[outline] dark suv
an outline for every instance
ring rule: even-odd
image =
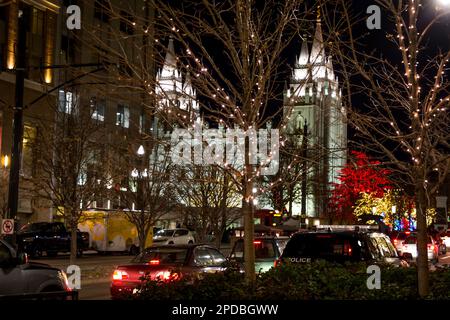
[[[309,263],[315,260],[323,260],[340,263],[349,262],[359,262],[363,261],[372,262],[381,262],[398,265],[406,264],[398,257],[395,247],[392,244],[389,237],[382,233],[368,230],[364,231],[354,230],[332,230],[301,232],[294,234],[288,242],[279,261],[289,261],[292,263]]]
[[[31,223],[23,226],[17,233],[17,242],[20,250],[25,252],[33,258],[37,258],[43,255],[44,251],[49,256],[56,256],[58,252],[70,252],[71,234],[69,230],[67,230],[63,223],[57,222],[39,222],[37,223]],[[88,249],[89,245],[89,233],[77,231],[77,242],[78,256],[82,255],[83,251]]]

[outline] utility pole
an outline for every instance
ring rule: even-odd
[[[14,110],[13,131],[13,141],[11,153],[11,161],[8,196],[8,208],[6,214],[6,219],[16,219],[18,208],[18,198],[19,188],[20,170],[22,149],[23,133],[23,109],[24,83],[26,63],[26,18],[23,11],[18,8],[18,39],[15,58],[16,62],[16,77],[15,100]],[[7,238],[11,244],[15,246],[15,236],[11,236]]]

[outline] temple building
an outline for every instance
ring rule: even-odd
[[[333,69],[332,57],[326,55],[320,19],[318,19],[311,49],[311,52],[306,38],[302,45],[300,55],[296,61],[289,84],[284,93],[284,113],[288,118],[286,131],[294,145],[301,147],[306,132],[306,156],[310,165],[308,169],[306,193],[306,217],[318,217],[327,213],[327,200],[332,183],[336,182],[339,171],[346,164],[347,146],[347,139],[346,114],[341,102],[341,90],[336,76]],[[301,215],[301,199],[297,199],[293,206],[292,215]]]

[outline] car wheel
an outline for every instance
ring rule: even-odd
[[[140,251],[139,249],[140,248],[134,245],[132,245],[129,250],[129,254],[133,256],[134,256],[138,255]]]
[[[173,245],[174,243],[175,242],[172,241],[168,242],[169,245]]]
[[[35,259],[38,258],[42,257],[43,252],[42,251],[40,247],[41,246],[35,246],[32,250],[30,254],[31,257]]]
[[[189,239],[188,244],[193,244],[193,242],[194,241],[190,240]]]

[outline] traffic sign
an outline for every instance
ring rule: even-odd
[[[14,232],[14,219],[3,219],[1,225],[1,234],[6,235],[12,235]]]

